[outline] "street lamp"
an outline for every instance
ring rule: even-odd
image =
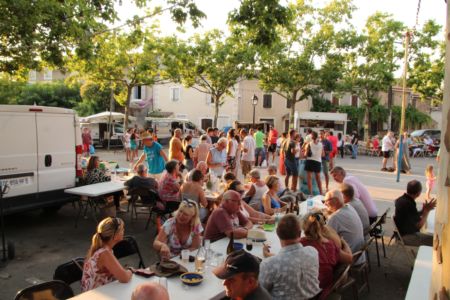
[[[256,106],[258,103],[258,98],[255,93],[250,101],[252,101],[253,109],[253,117],[252,128],[256,127],[255,126],[255,110]]]

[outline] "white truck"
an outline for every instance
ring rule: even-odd
[[[2,142],[0,148],[0,185],[8,184],[10,188],[9,192],[4,196],[3,205],[6,214],[37,208],[57,208],[70,199],[68,195],[63,192],[66,188],[75,187],[78,177],[82,175],[81,164],[82,146],[81,133],[76,114],[73,110],[53,107],[12,105],[0,105],[0,138]]]
[[[306,135],[306,129],[310,128],[317,132],[321,130],[332,130],[335,136],[339,133],[345,136],[347,129],[347,122],[348,122],[346,113],[314,112],[300,112],[298,115],[298,119],[296,127],[300,133],[304,136]]]

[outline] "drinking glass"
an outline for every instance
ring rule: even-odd
[[[253,248],[253,243],[252,239],[247,238],[246,241],[246,249],[247,251],[251,251]]]
[[[186,264],[189,262],[189,257],[190,251],[186,249],[185,249],[181,251],[182,261],[185,265]]]

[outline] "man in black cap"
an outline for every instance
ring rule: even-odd
[[[225,290],[227,296],[232,299],[253,300],[267,300],[272,299],[269,293],[258,283],[259,269],[259,260],[254,256],[244,250],[239,250],[231,253],[222,265],[213,270],[213,273],[219,278],[224,280],[223,283]]]

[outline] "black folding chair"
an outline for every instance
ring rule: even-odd
[[[70,286],[62,281],[54,280],[34,285],[21,290],[16,295],[14,299],[17,300],[43,299],[50,300],[64,300],[73,297],[74,295],[73,291]]]
[[[84,258],[79,257],[58,266],[55,271],[53,277],[54,280],[59,280],[64,282],[69,285],[73,283],[81,280],[83,272]]]
[[[137,242],[134,237],[130,236],[124,236],[123,240],[116,244],[113,248],[113,252],[116,258],[119,259],[129,256],[137,254],[139,258],[139,262],[138,267],[141,268],[145,268],[145,265],[140,251]]]
[[[338,300],[342,299],[342,295],[347,289],[352,288],[353,295],[354,299],[358,299],[358,293],[356,285],[356,281],[350,276],[349,277],[349,273],[351,265],[347,265],[343,271],[342,271],[333,284],[332,288],[330,290],[330,294],[325,298],[328,300]]]
[[[371,237],[374,237],[375,239],[376,250],[378,267],[380,267],[380,257],[379,253],[378,240],[381,240],[384,258],[386,258],[386,252],[384,240],[384,231],[382,225],[386,223],[387,214],[389,213],[390,209],[391,208],[387,208],[387,210],[371,225],[369,233]]]
[[[143,187],[135,188],[129,190],[128,194],[131,196],[129,205],[131,205],[131,217],[133,220],[133,214],[136,220],[139,214],[148,214],[148,218],[146,224],[145,229],[147,229],[150,223],[152,215],[155,211],[156,203],[160,200],[159,196],[157,192]],[[147,210],[144,212],[139,212],[139,208],[144,208]]]

